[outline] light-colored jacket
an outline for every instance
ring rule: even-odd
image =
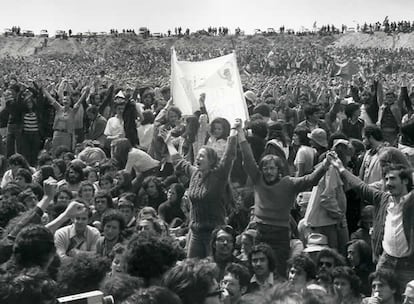
[[[318,185],[313,188],[307,211],[305,217],[307,225],[313,227],[319,227],[337,224],[343,220],[346,212],[346,197],[343,188],[343,183],[339,174],[336,169],[330,166],[323,178],[319,181]]]

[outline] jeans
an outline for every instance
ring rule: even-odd
[[[41,148],[41,141],[40,137],[39,132],[27,132],[23,131],[22,138],[22,145],[21,143],[22,154],[27,160],[31,166],[35,166],[37,162],[37,158]]]
[[[17,153],[21,153],[22,133],[22,125],[18,124],[9,124],[8,123],[7,128],[6,147],[7,157],[9,157],[14,154]]]
[[[328,239],[328,244],[330,248],[338,249],[336,250],[345,257],[347,254],[346,246],[349,239],[349,234],[347,225],[345,220],[345,223],[336,224],[332,225],[317,227],[312,227],[312,231],[318,233],[325,235]]]
[[[191,230],[190,233],[188,248],[187,255],[188,258],[198,258],[202,259],[208,257],[210,254],[210,245],[211,235],[212,231],[201,231],[203,232]]]
[[[391,256],[384,252],[383,252],[379,259],[376,269],[377,270],[384,268],[388,269],[393,270],[396,275],[397,279],[398,279],[401,290],[399,291],[404,292],[405,287],[408,282],[414,279],[414,256],[406,257],[402,258],[398,258]]]
[[[257,230],[259,233],[258,241],[266,243],[272,248],[276,257],[276,267],[278,274],[284,277],[286,276],[286,265],[289,258],[290,244],[289,227],[281,227],[263,224],[257,223]]]

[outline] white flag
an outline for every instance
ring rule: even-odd
[[[217,117],[221,117],[226,118],[231,124],[236,117],[246,121],[248,118],[247,106],[244,97],[238,68],[235,53],[212,59],[198,62],[178,61],[175,51],[173,48],[171,60],[171,85],[174,104],[179,107],[184,115],[191,115],[197,110],[199,110],[199,97],[201,93],[206,93],[206,98],[205,102],[210,121]]]

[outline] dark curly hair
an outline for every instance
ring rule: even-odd
[[[360,295],[360,290],[361,280],[351,268],[347,266],[338,266],[340,267],[335,267],[332,272],[332,277],[333,281],[337,278],[341,278],[347,280],[350,284],[351,290],[354,296],[359,297]]]
[[[35,266],[44,267],[49,263],[52,256],[56,251],[53,235],[49,229],[41,225],[29,225],[21,230],[18,234],[14,243],[12,256],[18,268],[26,268]]]
[[[172,291],[167,288],[159,286],[152,286],[146,289],[141,289],[137,291],[126,300],[122,304],[181,304],[182,302],[180,298]]]
[[[312,259],[306,254],[305,253],[301,253],[301,254],[295,256],[288,260],[288,264],[289,268],[293,267],[297,268],[301,268],[306,274],[306,280],[309,281],[316,278],[316,266]]]
[[[185,257],[183,250],[175,242],[171,237],[161,237],[148,231],[142,231],[131,238],[127,246],[127,250],[124,255],[124,264],[126,267],[126,272],[133,276],[143,278],[146,286],[149,286],[151,279],[159,278],[179,260]]]
[[[210,124],[210,134],[213,134],[215,124],[221,124],[223,129],[223,132],[220,138],[216,138],[219,139],[227,139],[230,133],[230,124],[227,119],[219,117],[216,117]]]
[[[216,264],[210,262],[206,260],[188,259],[176,265],[165,274],[163,281],[164,285],[179,296],[184,304],[204,303],[205,300],[212,286],[213,282],[217,276],[217,271]]]
[[[109,209],[111,210],[107,210],[102,216],[102,230],[108,222],[112,221],[116,221],[119,223],[119,227],[121,232],[124,230],[126,225],[124,216],[117,210]]]
[[[114,276],[108,277],[101,283],[99,290],[101,290],[105,296],[112,295],[115,303],[129,303],[124,301],[129,297],[137,290],[142,287],[143,287],[143,283],[141,279],[134,277],[124,273],[120,273]]]
[[[80,165],[76,164],[70,164],[67,168],[64,175],[66,181],[67,179],[68,181],[69,173],[70,169],[73,169],[78,175],[77,182],[81,182],[84,178],[83,168]]]
[[[0,302],[3,304],[43,304],[47,302],[55,302],[58,291],[56,282],[49,277],[47,273],[43,271],[40,267],[32,267],[30,268],[24,268],[23,270],[16,272],[11,272],[1,275],[0,276],[0,295]]]
[[[269,270],[274,272],[276,268],[276,258],[273,250],[268,244],[264,243],[259,243],[253,247],[251,252],[250,252],[248,256],[249,264],[250,266],[252,262],[252,256],[253,254],[262,253],[267,257],[268,261]]]
[[[104,257],[88,253],[80,254],[70,260],[66,261],[61,265],[58,278],[58,282],[61,292],[61,296],[76,294],[98,289],[101,282],[105,277],[110,268],[110,260]]]

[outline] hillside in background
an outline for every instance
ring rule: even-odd
[[[110,36],[95,38],[85,38],[81,40],[73,38],[65,40],[49,38],[47,42],[47,46],[44,46],[44,38],[12,37],[0,37],[0,57],[9,56],[15,57],[20,56],[47,55],[84,55],[93,57],[98,56],[109,55],[121,50],[129,50],[139,48],[147,49],[156,48],[165,48],[169,49],[173,46],[179,49],[190,47],[213,49],[227,48],[228,49],[237,49],[246,46],[252,47],[256,44],[269,47],[279,44],[292,43],[300,45],[312,43],[316,43],[324,47],[332,43],[337,38],[331,36],[323,37],[312,36],[304,37],[300,37],[288,35],[282,36],[269,36],[267,37],[258,35],[256,36],[247,36],[235,37],[231,36],[221,37],[201,36],[188,38],[180,38],[172,37],[143,39],[139,37],[133,36],[116,37]]]

